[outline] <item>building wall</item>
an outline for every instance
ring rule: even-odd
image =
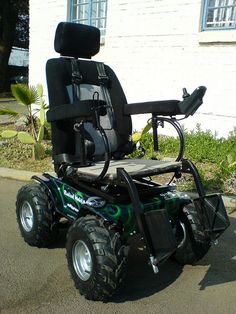
[[[45,71],[46,61],[50,58],[58,55],[54,52],[54,37],[57,24],[61,21],[67,21],[67,0],[29,0],[30,7],[30,34],[29,57],[29,78],[30,84],[35,85],[33,84],[42,83],[44,86],[44,92],[47,93]]]
[[[228,132],[236,126],[236,107],[235,103],[236,95],[235,81],[236,73],[236,61],[234,54],[236,43],[231,41],[234,36],[229,40],[217,39],[211,40],[212,32],[207,40],[199,31],[201,8],[201,0],[108,0],[108,9],[107,30],[105,42],[96,58],[112,66],[116,72],[122,84],[129,102],[133,102],[149,100],[180,99],[182,95],[182,88],[186,86],[189,92],[193,91],[198,85],[204,85],[208,88],[203,104],[195,115],[184,122],[184,125],[190,129],[197,123],[201,123],[202,128],[218,132],[219,136],[227,136]],[[48,58],[56,55],[53,50],[53,39],[57,23],[67,19],[67,0],[30,0],[30,12],[31,16],[30,33],[30,82],[34,84],[38,82],[45,83],[45,63]],[[135,129],[139,129],[145,125],[147,117],[138,116],[133,119]],[[235,31],[226,31],[225,33],[235,35]]]

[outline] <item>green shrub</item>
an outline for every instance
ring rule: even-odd
[[[184,133],[186,144],[184,157],[189,159],[196,163],[204,185],[206,189],[223,191],[225,182],[231,177],[235,177],[236,169],[236,129],[231,133],[227,139],[223,138],[218,138],[210,131],[203,131],[199,125],[197,125],[196,129],[188,132],[185,129]],[[152,133],[144,133],[144,131],[140,137],[140,144],[145,151],[144,159],[149,159],[155,157],[159,159],[166,157],[176,158],[179,151],[179,139],[174,137],[164,136],[159,136],[159,150],[156,154],[153,149],[153,140]],[[133,153],[131,157],[138,157],[140,150]]]

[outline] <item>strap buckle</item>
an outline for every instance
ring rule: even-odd
[[[78,61],[79,60],[73,59],[71,60],[72,72],[72,84],[74,84],[79,85],[83,80],[83,78],[79,70]]]
[[[72,83],[78,85],[82,82],[83,78],[81,74],[79,72],[75,71],[73,71],[72,74]]]
[[[96,62],[96,65],[98,73],[98,79],[100,84],[104,86],[108,87],[108,86],[110,82],[110,80],[106,73],[105,69],[104,64],[100,62]]]
[[[98,81],[99,79],[100,84],[104,85],[108,85],[108,84],[110,81],[109,77],[105,74],[101,74],[101,72],[98,76]]]

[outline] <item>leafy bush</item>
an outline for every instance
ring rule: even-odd
[[[195,163],[196,163],[206,189],[215,190],[226,190],[225,183],[231,178],[236,176],[236,129],[231,133],[227,139],[223,138],[218,138],[210,131],[203,131],[199,125],[197,125],[196,129],[189,132],[184,131],[186,145],[184,157],[190,159]],[[139,138],[141,147],[146,151],[144,158],[147,159],[154,157],[161,159],[165,157],[169,157],[173,158],[177,157],[179,149],[179,139],[174,137],[164,136],[159,136],[159,150],[156,154],[153,149],[153,142],[152,133],[147,132],[143,132]],[[137,151],[132,154],[132,156],[139,156]]]

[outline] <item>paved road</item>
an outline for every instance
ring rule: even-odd
[[[172,261],[168,261],[161,268],[161,272],[155,276],[146,262],[144,252],[133,250],[130,255],[129,264],[129,271],[120,293],[110,303],[105,303],[88,301],[81,297],[71,281],[67,268],[65,256],[65,238],[63,234],[53,248],[47,249],[40,249],[31,247],[24,243],[17,228],[15,217],[15,198],[16,192],[23,183],[14,180],[0,179],[0,260],[1,264],[0,271],[0,314],[19,313],[81,313],[85,314],[89,313],[103,314],[150,313],[188,313],[209,314],[236,313],[236,211],[231,210],[231,226],[222,237],[219,245],[212,248],[205,258],[200,261],[196,266],[186,266],[182,268]]]

